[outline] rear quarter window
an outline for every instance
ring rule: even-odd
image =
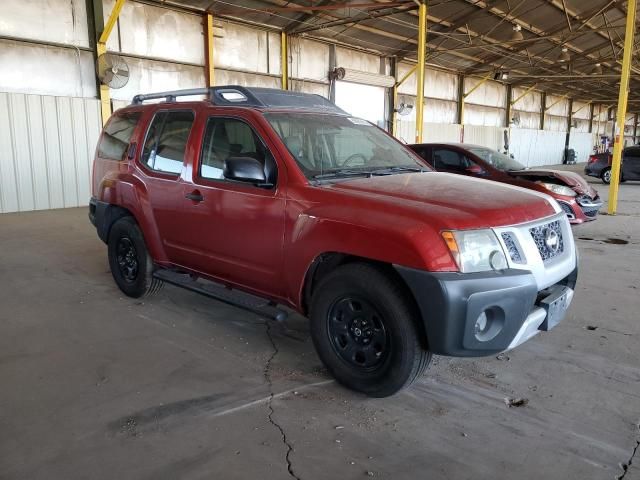
[[[98,157],[106,159],[121,161],[125,160],[127,149],[134,131],[141,116],[140,112],[130,112],[132,113],[119,114],[111,118],[104,130],[98,148]]]

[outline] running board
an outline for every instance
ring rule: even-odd
[[[230,305],[238,307],[264,317],[270,318],[279,322],[284,322],[288,315],[286,311],[278,308],[270,301],[257,296],[246,293],[236,290],[232,290],[216,283],[205,280],[201,281],[193,279],[191,275],[186,273],[181,273],[166,269],[158,269],[153,273],[153,277],[168,283],[203,295]]]

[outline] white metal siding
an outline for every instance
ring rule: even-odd
[[[566,137],[566,133],[543,130],[534,130],[528,129],[514,128],[510,130],[510,152],[513,153],[516,160],[525,166],[530,167],[561,164],[563,162]]]
[[[88,204],[90,193],[90,174],[94,151],[101,128],[99,101],[92,99],[30,95],[11,93],[0,93],[0,213],[80,206]]]
[[[593,151],[593,147],[597,139],[592,133],[576,131],[576,129],[572,129],[570,134],[569,147],[575,150],[576,156],[576,162],[587,162],[589,156]]]

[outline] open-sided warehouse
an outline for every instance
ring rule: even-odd
[[[407,478],[640,479],[640,327],[637,316],[640,251],[640,153],[636,1],[318,0],[228,2],[215,0],[3,0],[0,15],[0,478]]]

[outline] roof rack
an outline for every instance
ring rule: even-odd
[[[188,89],[145,94],[139,94],[133,97],[132,104],[138,105],[148,100],[163,99],[167,102],[176,102],[178,97],[204,95],[213,105],[222,106],[239,106],[259,108],[281,109],[300,109],[347,115],[347,113],[325,98],[319,95],[270,88],[248,87],[230,85],[205,88]]]

